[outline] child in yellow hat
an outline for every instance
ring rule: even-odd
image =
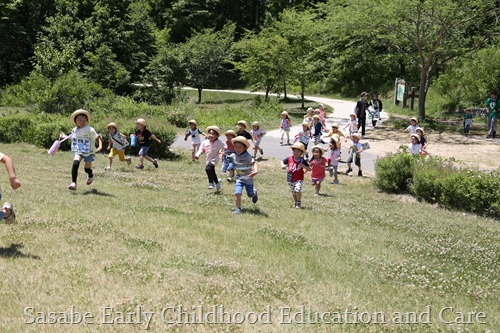
[[[106,126],[108,131],[108,137],[109,137],[107,150],[110,152],[108,156],[109,163],[105,170],[111,170],[113,160],[116,155],[118,156],[120,161],[126,161],[129,166],[131,163],[131,157],[125,157],[125,149],[129,144],[126,136],[118,131],[117,125],[113,121]]]

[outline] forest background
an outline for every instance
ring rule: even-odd
[[[178,87],[187,85],[197,88],[200,103],[203,88],[235,88],[246,87],[286,95],[327,94],[355,97],[362,91],[392,92],[395,78],[402,78],[419,90],[418,109],[421,120],[426,118],[426,105],[430,99],[430,114],[453,114],[465,106],[481,106],[491,90],[500,89],[499,0],[453,0],[368,1],[234,0],[176,0],[170,1],[140,0],[0,0],[0,106],[28,106],[47,113],[66,113],[83,106],[87,106],[95,99],[114,95],[131,97],[135,102],[146,102],[153,105],[169,105],[179,96]],[[138,87],[133,83],[147,83],[153,87]]]

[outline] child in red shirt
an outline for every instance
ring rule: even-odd
[[[287,169],[287,181],[289,185],[292,190],[292,194],[294,199],[294,208],[301,208],[301,193],[304,177],[305,171],[310,171],[311,169],[308,163],[302,156],[306,151],[304,146],[301,142],[297,142],[290,146],[292,150],[292,155],[282,160],[282,169]]]
[[[328,164],[328,160],[323,157],[324,151],[322,147],[318,145],[314,145],[312,149],[313,156],[310,161],[311,173],[311,177],[312,185],[315,186],[315,195],[320,195],[321,184],[325,177],[325,169]]]

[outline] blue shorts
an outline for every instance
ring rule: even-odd
[[[81,154],[76,153],[74,154],[75,158],[77,156],[81,157],[85,163],[90,163],[94,161],[94,154],[92,154],[85,156]]]
[[[236,180],[235,187],[235,195],[237,194],[241,195],[243,192],[243,188],[245,188],[247,193],[248,198],[249,197],[253,197],[254,193],[254,184],[252,183],[249,184],[243,183],[239,180]]]
[[[139,151],[138,155],[147,156],[148,154],[149,148],[151,147],[147,146],[141,146],[140,150]]]
[[[234,170],[234,164],[232,163],[230,158],[226,157],[222,160],[221,172],[225,173],[225,172],[229,171]]]

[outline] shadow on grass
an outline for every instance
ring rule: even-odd
[[[246,213],[254,215],[265,216],[263,217],[268,217],[268,214],[262,211],[258,208],[254,208],[256,207],[252,208],[244,208],[242,209],[242,213]]]
[[[40,257],[35,255],[25,254],[19,250],[24,246],[21,244],[12,244],[8,247],[0,247],[0,257],[7,258],[23,258],[36,259],[36,260],[40,259]]]
[[[93,195],[109,197],[114,197],[116,196],[108,193],[98,191],[100,190],[95,189],[91,189],[81,193],[84,195]]]

